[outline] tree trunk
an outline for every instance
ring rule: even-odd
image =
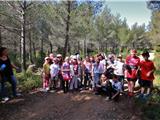
[[[26,45],[25,47],[26,43],[25,39],[26,35],[26,31],[25,27],[26,23],[26,14],[25,16],[26,12],[25,14],[26,6],[26,1],[24,1],[23,4],[24,7],[23,7],[21,19],[22,20],[21,29],[21,65],[22,71],[26,71]]]
[[[53,46],[51,42],[50,43],[50,53],[54,52],[53,51]]]
[[[32,35],[30,30],[29,32],[29,59],[31,63],[32,65],[33,63],[32,50]]]
[[[66,29],[65,42],[64,46],[63,57],[65,57],[67,53],[65,52],[68,51],[69,35],[70,23],[70,19],[71,5],[71,1],[69,0],[67,2],[67,7],[68,7],[67,11],[68,13],[66,23]]]
[[[2,32],[0,27],[0,47],[2,47]]]
[[[44,37],[42,35],[41,42],[41,52],[40,50],[41,59],[43,59],[43,47]]]
[[[15,58],[17,58],[17,54],[18,56],[17,51],[17,42],[15,41],[13,42],[13,46],[14,54]]]
[[[33,41],[33,51],[34,59],[36,59],[36,52],[35,43]]]

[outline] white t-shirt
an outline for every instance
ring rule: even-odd
[[[50,67],[50,71],[51,77],[53,77],[57,76],[60,70],[60,68],[58,64],[54,64],[54,62]]]
[[[124,75],[124,71],[123,66],[124,68],[124,63],[119,61],[116,61],[115,64],[114,74],[117,75],[123,76]]]

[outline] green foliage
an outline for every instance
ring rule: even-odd
[[[35,63],[37,67],[42,67],[43,63],[44,63],[44,59],[46,56],[46,55],[43,51],[43,54],[40,50],[40,52],[37,52],[36,57]]]
[[[42,84],[41,76],[39,75],[37,75],[33,73],[17,73],[16,76],[19,83],[18,82],[18,87],[23,91],[25,91],[32,90],[32,89],[40,87]]]
[[[156,104],[150,104],[152,105],[147,105],[143,107],[142,112],[143,110],[143,115],[142,119],[145,120],[159,120],[160,118],[160,111],[159,107],[160,109],[160,105]]]

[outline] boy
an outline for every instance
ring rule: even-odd
[[[113,78],[111,81],[113,90],[112,88],[112,95],[113,93],[112,98],[113,100],[118,101],[119,99],[120,92],[122,92],[122,85],[120,81],[118,79],[117,74],[116,76],[114,73]]]
[[[140,67],[141,75],[140,74],[141,79],[140,83],[141,89],[141,94],[138,96],[141,98],[147,98],[151,93],[151,89],[153,86],[154,74],[153,74],[155,70],[155,68],[154,63],[150,60],[149,59],[150,56],[148,51],[144,52],[143,51],[142,55],[144,59],[144,61],[143,59],[140,63]],[[144,94],[145,88],[147,89],[147,94]]]

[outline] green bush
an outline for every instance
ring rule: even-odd
[[[16,76],[19,83],[18,82],[18,87],[23,91],[25,91],[32,90],[32,89],[40,87],[42,84],[42,80],[40,79],[42,79],[40,75],[37,75],[33,73],[17,73]]]

